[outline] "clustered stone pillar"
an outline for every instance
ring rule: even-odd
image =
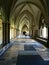
[[[2,41],[3,40],[2,42],[4,47],[5,43],[5,23],[2,23],[3,31],[2,29],[3,35],[2,39],[3,37]]]
[[[16,29],[16,38],[19,34],[19,29]]]
[[[7,21],[7,23],[3,23],[3,46],[4,46],[8,43],[10,43],[10,25]]]
[[[10,23],[8,23],[8,43],[10,43]]]

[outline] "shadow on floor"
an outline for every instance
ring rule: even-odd
[[[17,60],[17,61],[16,65],[49,65],[49,61],[45,61],[38,55],[18,55]]]

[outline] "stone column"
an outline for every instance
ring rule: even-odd
[[[19,34],[19,29],[16,29],[16,38]]]
[[[33,35],[33,29],[32,31],[32,37]]]
[[[8,43],[10,43],[10,25],[7,21],[7,23],[3,23],[3,46],[4,46]]]
[[[5,23],[5,44],[9,43],[8,42],[8,23]]]
[[[3,32],[2,35],[3,33],[2,37],[3,35],[2,39],[3,47],[5,44],[5,23],[2,23],[2,31]]]
[[[10,23],[8,23],[8,43],[10,43]]]

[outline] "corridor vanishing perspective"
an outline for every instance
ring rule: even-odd
[[[0,65],[49,65],[49,0],[0,0]]]

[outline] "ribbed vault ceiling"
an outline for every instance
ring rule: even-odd
[[[1,3],[0,4],[4,11],[7,18],[8,19],[10,20],[11,26],[15,27],[14,26],[17,28],[22,28],[24,24],[25,23],[26,25],[28,20],[29,25],[28,23],[28,26],[32,28],[34,26],[36,26],[37,29],[39,25],[39,21],[41,14],[42,14],[45,20],[47,20],[47,15],[48,17],[47,13],[48,15],[47,10],[47,6],[45,0],[0,0]],[[26,22],[22,22],[25,21],[26,21]],[[48,21],[46,21],[46,22],[47,22]],[[23,24],[22,25],[22,23],[23,23]]]

